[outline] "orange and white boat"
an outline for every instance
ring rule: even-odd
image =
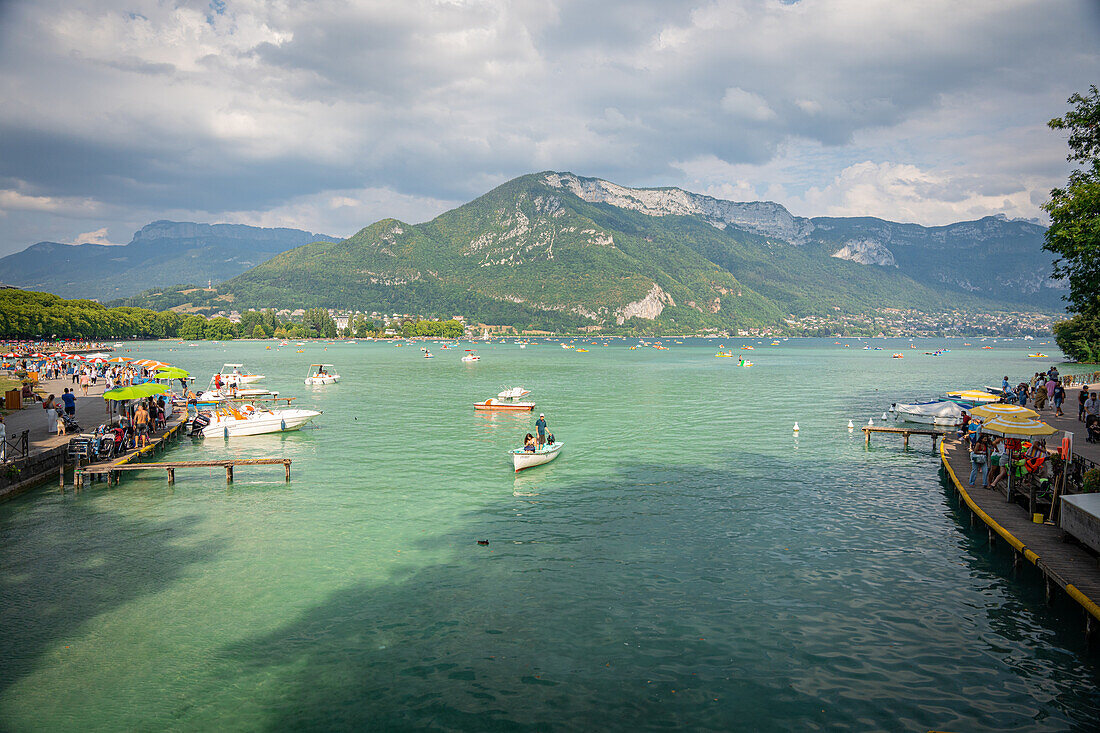
[[[520,402],[491,398],[482,402],[474,403],[474,409],[477,411],[532,411],[536,404],[532,402]]]

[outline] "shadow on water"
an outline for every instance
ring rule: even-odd
[[[78,633],[85,621],[123,606],[142,595],[157,593],[184,573],[186,567],[210,561],[220,550],[218,543],[207,543],[201,547],[185,546],[198,519],[191,516],[170,522],[128,518],[94,508],[89,501],[61,499],[43,503],[39,495],[5,506],[0,516],[0,653],[4,672],[0,673],[0,694],[30,673],[58,640]]]
[[[859,509],[873,516],[868,527],[853,526],[846,503],[858,487],[812,487],[791,463],[751,459],[725,469],[635,464],[595,483],[554,483],[469,515],[464,524],[423,543],[426,549],[462,548],[452,561],[397,573],[384,585],[354,583],[275,631],[223,650],[228,667],[279,678],[278,691],[263,703],[270,730],[395,729],[770,729],[844,729],[928,728],[938,721],[960,728],[1031,729],[1046,693],[992,707],[966,697],[994,690],[1007,678],[1001,670],[985,670],[983,659],[959,661],[966,637],[941,638],[941,629],[922,624],[942,599],[925,597],[943,583],[937,554],[929,571],[889,561],[869,568],[868,559],[906,549],[875,546],[873,515],[890,506],[876,497]],[[785,534],[782,506],[807,493],[822,509],[819,530],[795,548],[796,535]],[[1082,714],[1068,697],[1056,701],[1071,721]],[[929,548],[943,541],[913,528]],[[1049,727],[1065,728],[1067,721],[1055,712]],[[906,542],[889,530],[881,544]],[[929,511],[927,493],[912,511]],[[492,539],[488,548],[474,544],[481,536]],[[1007,640],[1006,656],[1020,647]]]

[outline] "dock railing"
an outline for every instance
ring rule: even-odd
[[[29,452],[29,429],[4,440],[0,446],[0,464],[5,463],[10,463],[28,456]]]

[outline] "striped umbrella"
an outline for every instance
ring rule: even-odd
[[[1007,437],[1025,437],[1050,435],[1058,431],[1054,428],[1035,418],[1012,415],[1004,415],[989,420],[982,425],[982,432]]]
[[[972,408],[968,411],[971,416],[986,420],[1004,416],[1018,416],[1035,419],[1039,418],[1039,413],[1029,408],[1023,407],[1017,405],[999,404],[986,404]]]
[[[107,360],[108,363],[114,363],[119,364],[128,362],[133,360],[129,357],[117,356]]]

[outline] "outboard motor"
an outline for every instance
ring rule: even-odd
[[[192,421],[189,435],[192,437],[202,437],[203,435],[202,430],[209,425],[211,421],[209,414],[205,412],[199,412]]]

